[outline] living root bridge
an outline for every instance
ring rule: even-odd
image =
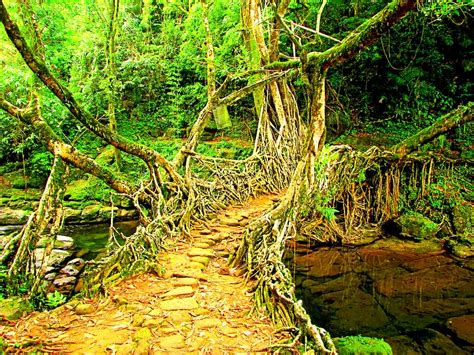
[[[435,166],[442,167],[449,171],[455,162],[441,156],[412,154],[401,159],[394,152],[373,147],[364,152],[357,151],[348,146],[334,146],[323,149],[316,164],[315,175],[315,183],[310,190],[304,191],[297,200],[288,200],[285,196],[278,206],[268,213],[248,226],[240,246],[231,257],[231,266],[245,268],[248,277],[258,279],[254,294],[257,308],[264,309],[271,317],[274,322],[282,327],[294,329],[297,338],[306,337],[315,342],[315,347],[321,352],[334,352],[334,346],[328,333],[323,329],[313,325],[301,302],[295,297],[295,285],[289,268],[283,263],[286,245],[288,241],[302,236],[317,243],[341,243],[353,240],[367,227],[373,229],[374,225],[380,226],[385,222],[399,214],[402,207],[408,204],[416,205],[429,192],[428,187],[434,180]]]

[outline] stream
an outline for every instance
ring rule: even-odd
[[[298,298],[302,299],[304,304],[314,323],[329,330],[333,337],[359,335],[383,338],[392,346],[394,354],[471,354],[474,350],[474,259],[457,259],[446,253],[438,244],[414,243],[397,240],[392,241],[382,239],[371,245],[356,247],[325,247],[314,250],[307,248],[294,252],[291,263],[296,280]]]
[[[300,244],[287,250],[287,263],[293,271],[297,287],[296,291],[315,324],[329,330],[333,337],[360,335],[384,338],[392,347],[395,354],[474,354],[474,258],[458,259],[445,252],[437,242],[423,242],[419,243],[386,239],[380,239],[373,244],[355,247],[321,247],[315,250]],[[61,233],[74,238],[75,248],[70,252],[86,260],[98,259],[104,251],[108,238],[108,224],[92,224],[88,225],[67,225]],[[136,230],[137,221],[117,222],[114,226],[127,237]],[[3,226],[0,235],[13,231],[14,226]]]

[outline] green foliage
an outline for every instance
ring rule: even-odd
[[[36,180],[40,182],[39,186],[46,181],[50,173],[53,160],[52,154],[46,151],[42,151],[32,155],[29,160],[27,165],[28,169],[28,174],[31,180]]]
[[[369,354],[386,355],[390,355],[393,353],[391,348],[389,344],[382,339],[366,337],[358,335],[359,336],[350,336],[339,338],[334,339],[335,345],[339,354],[344,355],[358,355]]]
[[[46,297],[46,304],[49,308],[53,309],[65,303],[67,299],[67,298],[56,290],[54,293],[48,293]]]

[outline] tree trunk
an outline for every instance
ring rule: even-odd
[[[397,154],[398,154],[401,159],[421,146],[431,141],[437,137],[446,133],[466,123],[474,120],[474,103],[471,102],[464,106],[461,106],[441,117],[434,123],[430,126],[422,130],[398,144],[392,147],[391,150]]]
[[[119,16],[120,0],[108,0],[109,2],[108,6],[109,16],[109,22],[106,40],[105,51],[106,65],[104,69],[107,75],[109,85],[107,92],[107,97],[108,105],[107,110],[109,121],[109,127],[112,132],[117,133],[116,106],[116,73],[115,60],[114,60],[116,48],[115,41],[117,35],[118,17]],[[115,163],[118,170],[120,170],[121,158],[119,149],[114,148]]]
[[[46,144],[49,151],[61,157],[66,162],[77,168],[102,180],[111,188],[120,193],[130,195],[136,191],[136,187],[132,187],[129,183],[119,178],[115,173],[108,169],[99,165],[92,159],[86,155],[80,152],[72,146],[65,143],[57,136],[51,128],[42,118],[37,104],[32,110],[26,112],[17,108],[9,103],[4,99],[0,99],[0,108],[14,117],[34,129]]]
[[[132,141],[110,130],[111,129],[98,123],[96,119],[88,113],[84,111],[76,101],[71,92],[58,81],[50,72],[43,60],[34,55],[21,34],[17,25],[11,19],[2,0],[0,0],[0,18],[4,26],[8,36],[19,52],[27,65],[48,88],[63,104],[77,120],[81,122],[89,130],[110,144],[119,149],[140,158],[150,164],[155,164],[163,167],[172,180],[181,185],[183,180],[174,168],[161,154],[146,146]]]

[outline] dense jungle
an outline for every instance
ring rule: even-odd
[[[0,353],[200,353],[473,354],[474,350],[474,134],[473,73],[474,69],[473,4],[465,0],[0,0],[0,345]]]

